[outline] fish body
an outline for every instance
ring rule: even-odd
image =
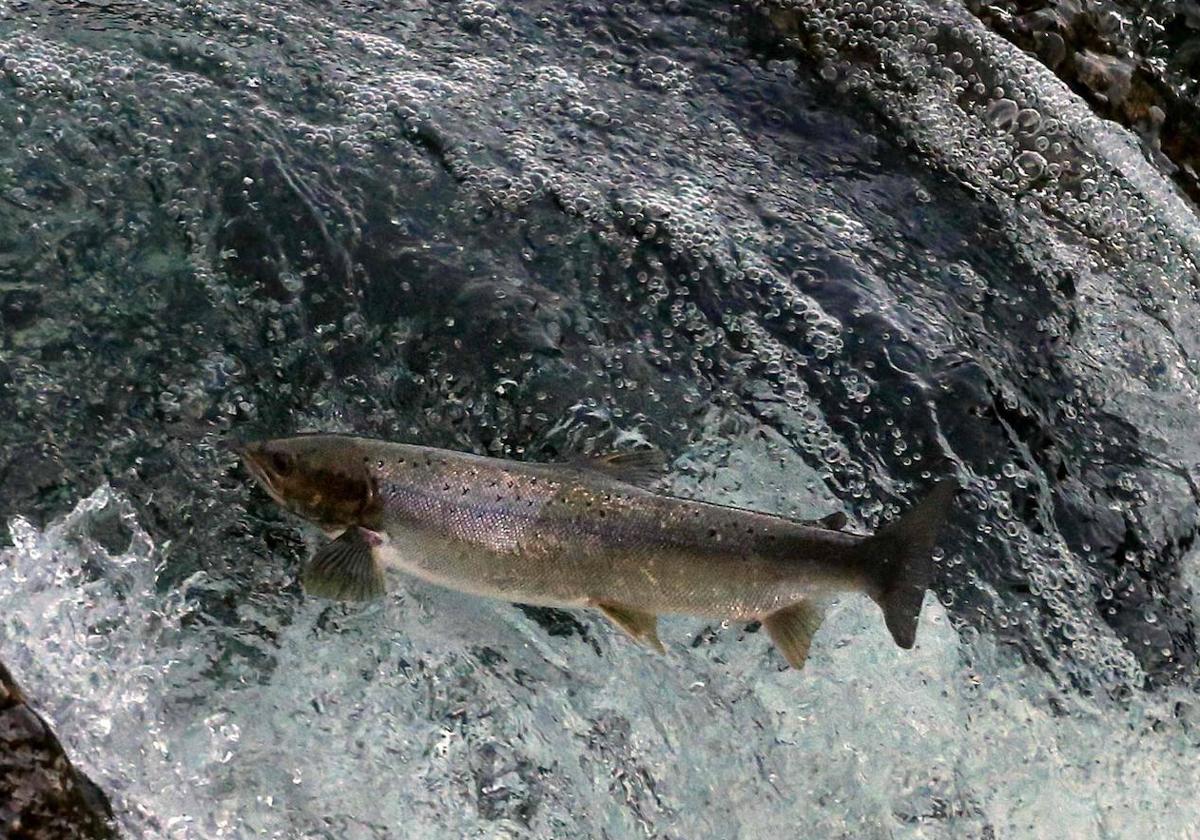
[[[340,435],[308,435],[250,444],[242,452],[251,471],[276,500],[337,538],[314,556],[303,576],[308,591],[343,598],[369,597],[383,592],[382,567],[393,567],[432,583],[477,595],[546,606],[598,609],[634,637],[657,647],[656,615],[674,613],[723,619],[762,620],[792,664],[801,665],[820,617],[820,602],[839,592],[862,591],[879,601],[897,644],[910,648],[931,567],[932,542],[955,488],[945,483],[905,518],[876,535],[863,536],[829,528],[830,521],[811,522],[667,495],[638,486],[651,474],[652,454],[644,450],[581,464],[524,463],[440,449]]]

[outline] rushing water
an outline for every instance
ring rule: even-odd
[[[1098,120],[1048,72],[951,5],[802,3],[774,14],[770,41],[749,9],[718,3],[214,3],[14,2],[0,8],[0,498],[9,533],[0,555],[0,650],[82,767],[109,793],[130,836],[477,837],[902,837],[1193,836],[1200,824],[1188,802],[1199,785],[1194,610],[1200,421],[1197,411],[1200,230],[1192,209],[1125,131]],[[669,454],[671,491],[808,517],[846,508],[857,528],[872,528],[948,473],[965,483],[914,652],[894,649],[871,603],[851,597],[834,607],[803,673],[786,670],[761,633],[681,618],[664,621],[665,657],[637,649],[596,618],[483,601],[397,579],[387,601],[352,607],[303,598],[294,578],[312,537],[252,488],[224,444],[231,436],[337,429],[541,461],[648,440]]]

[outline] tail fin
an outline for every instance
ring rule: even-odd
[[[883,611],[886,625],[898,646],[907,649],[914,646],[917,626],[925,592],[929,587],[933,572],[932,551],[945,516],[959,487],[955,479],[940,481],[925,498],[896,521],[885,526],[861,545],[864,562],[878,570],[880,577],[878,590],[871,595]]]

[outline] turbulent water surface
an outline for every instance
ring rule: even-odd
[[[906,837],[1195,836],[1200,716],[1194,619],[1200,465],[1200,224],[1168,172],[1128,131],[1099,119],[1047,70],[953,4],[647,2],[64,2],[25,0],[0,5],[0,508],[0,651],[76,760],[109,794],[129,837]],[[672,492],[809,517],[845,508],[856,528],[874,528],[947,474],[963,482],[914,652],[896,650],[871,602],[850,597],[834,607],[803,674],[786,669],[761,632],[678,617],[664,621],[665,657],[637,648],[595,617],[488,602],[397,579],[386,601],[350,607],[302,597],[295,576],[313,538],[251,486],[226,444],[234,436],[340,430],[538,461],[650,442],[668,453]]]

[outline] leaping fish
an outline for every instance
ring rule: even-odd
[[[252,443],[239,447],[249,471],[278,504],[321,527],[333,539],[318,550],[302,570],[301,581],[309,594],[343,600],[371,599],[385,594],[384,568],[393,567],[432,583],[471,594],[542,606],[597,609],[633,639],[661,651],[656,618],[663,613],[760,622],[791,666],[802,668],[829,597],[843,591],[866,592],[880,607],[893,640],[902,648],[913,647],[923,599],[933,571],[932,549],[957,489],[955,480],[943,480],[909,512],[869,536],[845,532],[842,513],[812,522],[667,495],[645,488],[662,474],[662,457],[654,450],[639,450],[565,464],[525,463],[429,447],[335,434],[311,434]]]

